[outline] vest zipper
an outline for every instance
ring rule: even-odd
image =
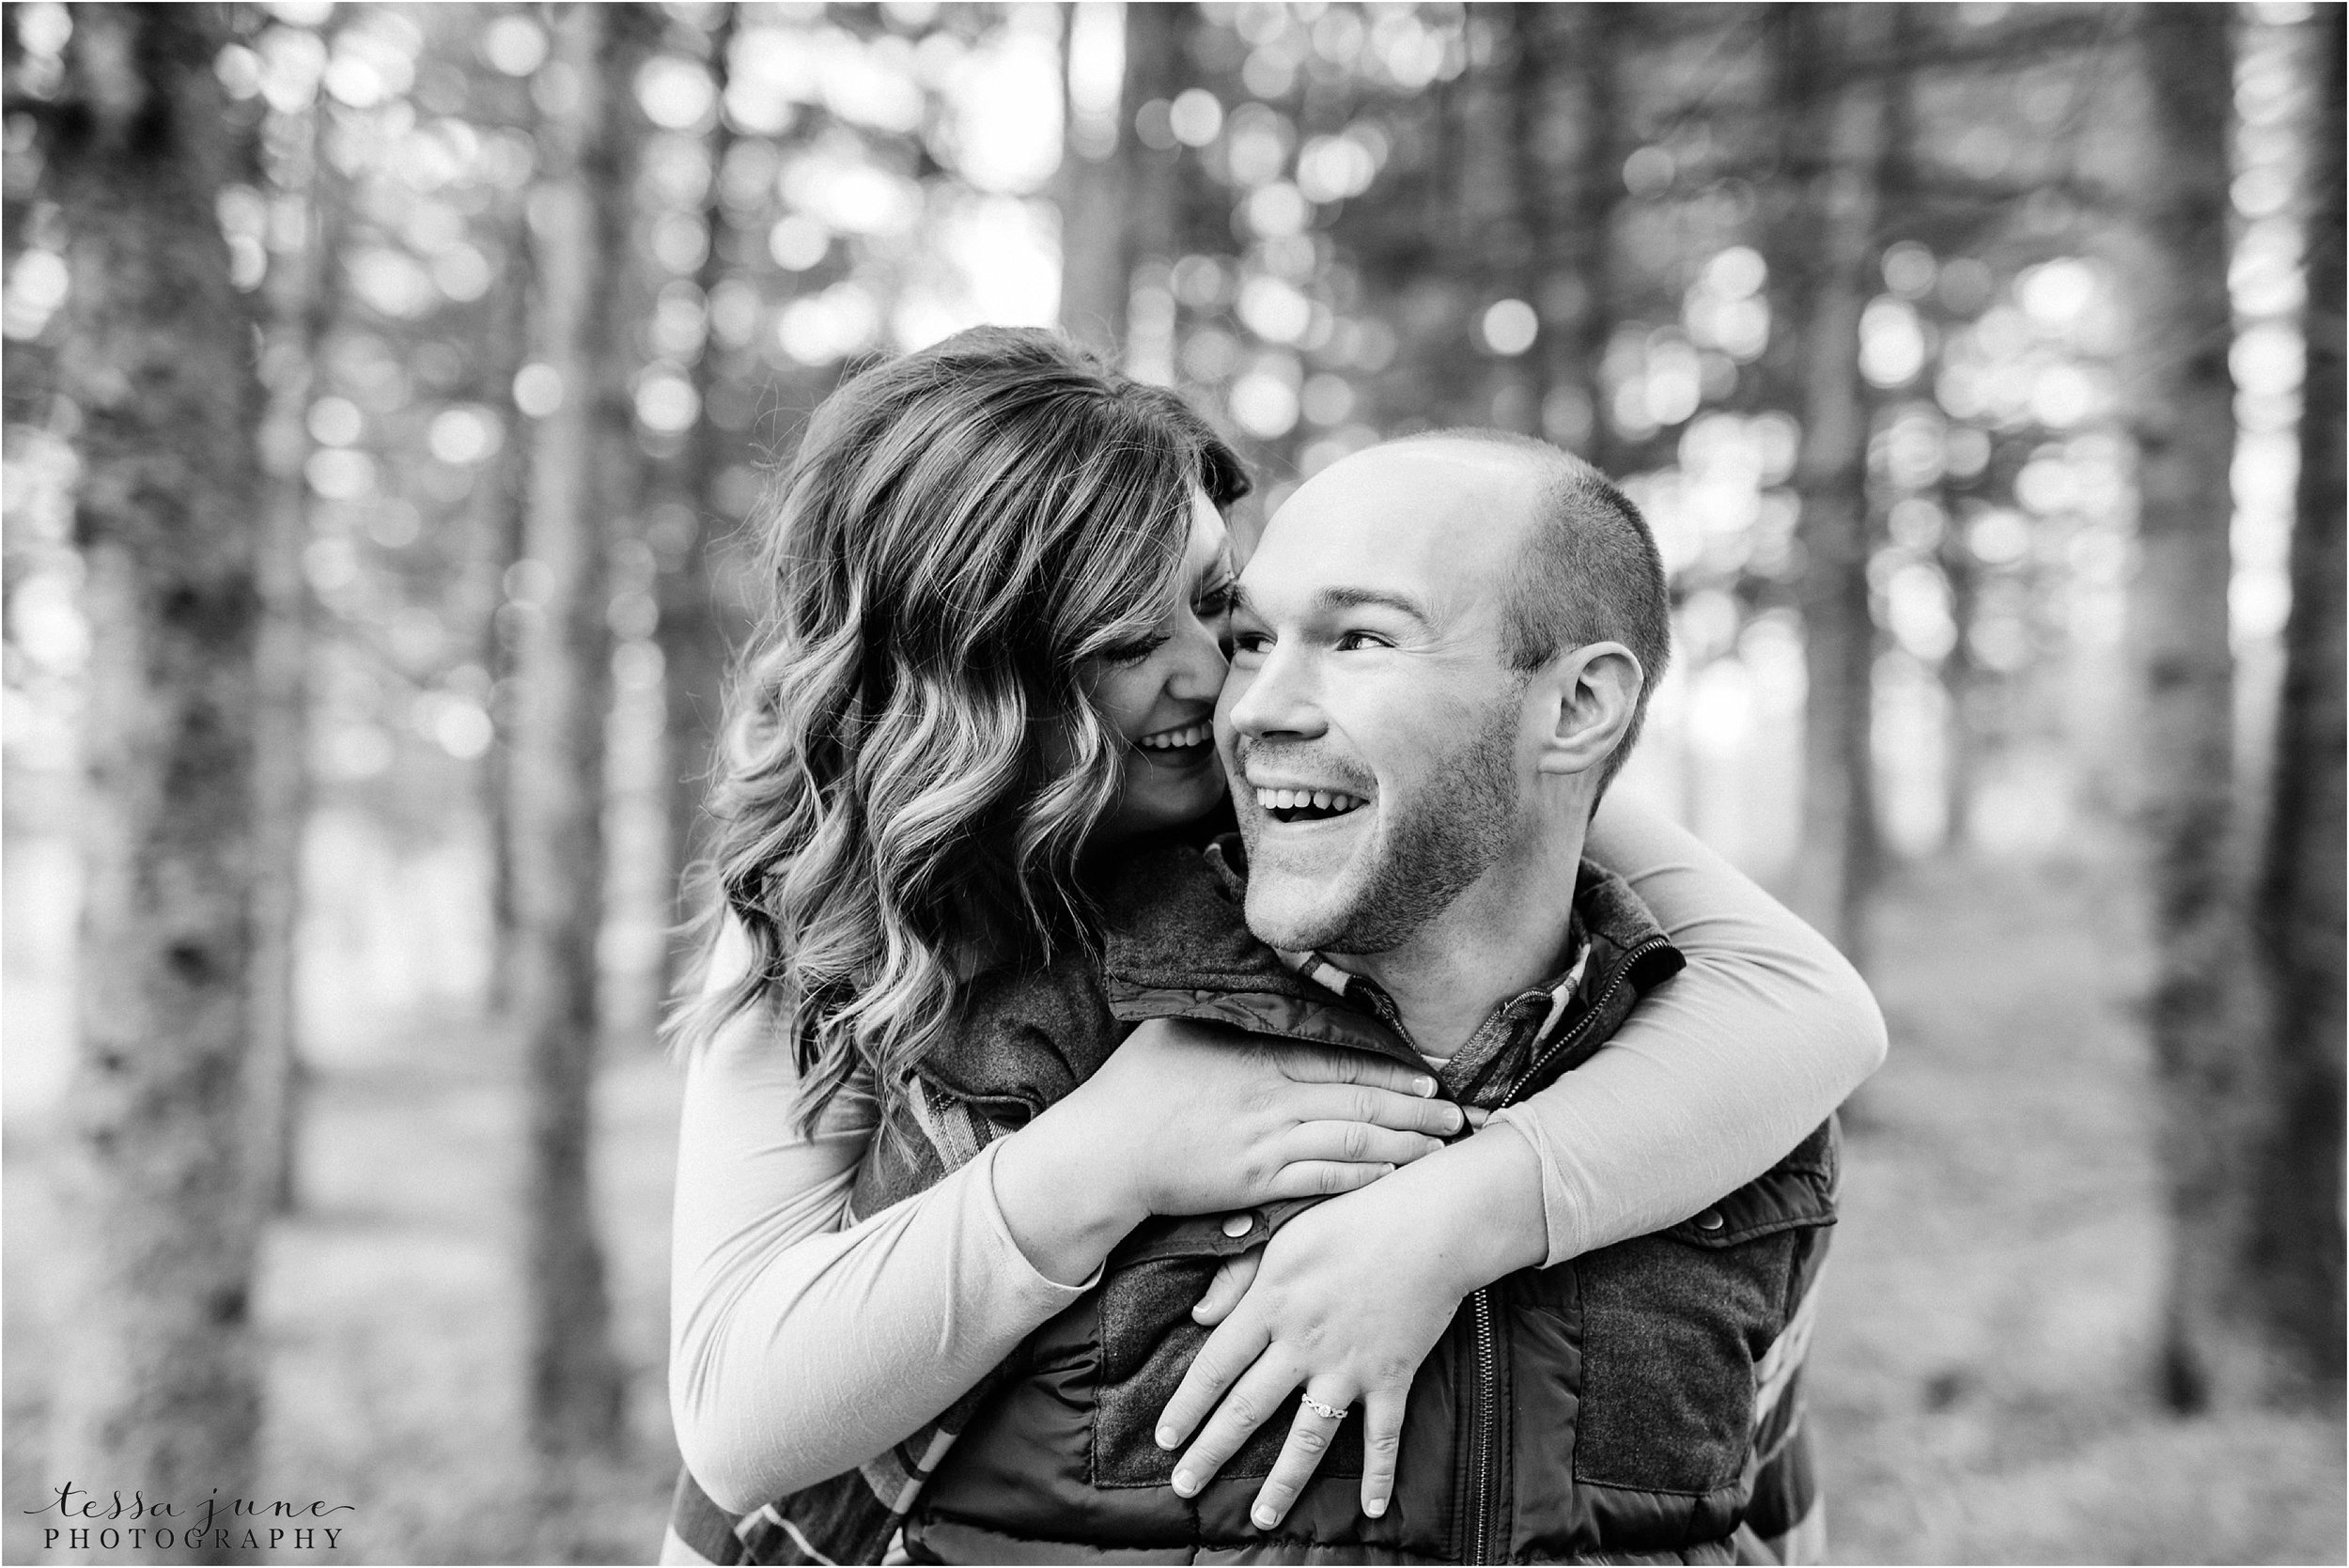
[[[1487,1563],[1498,1525],[1499,1499],[1493,1483],[1501,1422],[1494,1308],[1489,1287],[1480,1287],[1471,1296],[1479,1378],[1476,1432],[1470,1467],[1472,1510],[1466,1544],[1468,1563]],[[1560,1052],[1578,1045],[1593,1027],[1617,991],[1627,983],[1636,963],[1653,950],[1668,945],[1668,938],[1657,935],[1632,948],[1579,1021],[1541,1052],[1501,1099],[1502,1108],[1515,1102],[1518,1095]]]
[[[1467,1562],[1487,1562],[1496,1533],[1498,1504],[1493,1480],[1501,1425],[1495,1313],[1489,1287],[1481,1287],[1471,1296],[1477,1370],[1477,1405],[1470,1469],[1470,1510],[1464,1543]],[[1560,1052],[1579,1044],[1617,992],[1628,983],[1631,971],[1648,953],[1669,945],[1669,938],[1660,935],[1649,938],[1630,950],[1578,1024],[1543,1050],[1507,1091],[1496,1109],[1510,1105]],[[1408,1048],[1408,1037],[1397,1018],[1389,1018],[1373,992],[1374,1010]],[[1262,1028],[1253,1031],[1302,1044],[1327,1046],[1329,1041]]]
[[[1471,1490],[1474,1502],[1465,1560],[1471,1564],[1489,1561],[1495,1493],[1492,1478],[1500,1424],[1496,1332],[1489,1287],[1479,1287],[1472,1298],[1480,1392],[1476,1439],[1472,1452]]]
[[[1514,1104],[1521,1092],[1539,1076],[1544,1067],[1561,1052],[1579,1043],[1593,1027],[1612,997],[1630,981],[1631,970],[1648,953],[1669,945],[1669,939],[1659,934],[1641,942],[1627,953],[1604,988],[1591,1003],[1581,1019],[1539,1054],[1503,1095],[1499,1109]]]

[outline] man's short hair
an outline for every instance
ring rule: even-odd
[[[1632,502],[1594,465],[1546,442],[1507,430],[1460,427],[1403,437],[1409,443],[1448,441],[1502,448],[1525,458],[1539,485],[1537,510],[1504,605],[1503,653],[1514,669],[1529,675],[1570,648],[1610,640],[1625,644],[1639,661],[1643,677],[1629,726],[1599,774],[1601,792],[1636,745],[1651,696],[1665,671],[1672,646],[1668,580],[1652,532]]]

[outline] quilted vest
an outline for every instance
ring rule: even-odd
[[[1207,1333],[1189,1314],[1222,1258],[1262,1244],[1304,1203],[1268,1205],[1237,1236],[1219,1215],[1152,1221],[1112,1253],[1099,1286],[1037,1331],[932,1472],[905,1525],[904,1547],[916,1562],[1427,1562],[1733,1561],[1738,1538],[1778,1537],[1810,1514],[1813,1493],[1798,1382],[1815,1282],[1835,1213],[1838,1134],[1831,1119],[1764,1176],[1672,1229],[1506,1277],[1469,1297],[1419,1372],[1408,1395],[1396,1489],[1382,1518],[1360,1514],[1360,1417],[1352,1414],[1282,1526],[1263,1532],[1247,1515],[1294,1417],[1294,1395],[1195,1498],[1171,1489],[1175,1457],[1153,1439],[1158,1417]],[[1293,972],[1245,931],[1229,877],[1190,850],[1122,883],[1133,894],[1111,905],[1102,998],[1118,1024],[1172,1016],[1240,1026],[1268,1039],[1361,1049],[1420,1064],[1413,1048],[1379,1017]],[[1645,990],[1678,970],[1681,961],[1626,884],[1586,862],[1576,899],[1593,955],[1566,1017],[1457,1096],[1490,1109],[1532,1094],[1599,1050]],[[984,1081],[985,1068],[942,1058],[931,1084],[994,1106],[1032,1099],[1019,1085]]]

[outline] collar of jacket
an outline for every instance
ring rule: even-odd
[[[1425,1072],[1427,1063],[1411,1044],[1371,1012],[1346,1004],[1319,983],[1296,971],[1245,925],[1245,853],[1236,831],[1206,846],[1167,843],[1120,859],[1087,885],[1101,918],[1098,952],[1065,950],[1040,970],[998,970],[979,977],[964,997],[959,1020],[921,1065],[920,1076],[1003,1126],[1020,1126],[1092,1075],[1124,1036],[1121,1025],[1172,1016],[1224,1024],[1266,1039],[1369,1051]],[[1595,1000],[1625,983],[1633,997],[1677,972],[1685,961],[1626,883],[1587,860],[1577,881],[1576,909],[1591,946],[1579,994]],[[1549,1064],[1546,1077],[1573,1066],[1584,1052]],[[1522,996],[1498,1004],[1496,1012],[1528,1003]]]
[[[1107,1001],[1120,1021],[1181,1017],[1225,1023],[1261,1036],[1370,1051],[1423,1071],[1427,1063],[1414,1045],[1370,1009],[1345,1004],[1324,985],[1300,972],[1247,929],[1243,913],[1247,871],[1240,834],[1221,835],[1206,850],[1170,849],[1138,857],[1099,894],[1106,928],[1102,961]],[[1677,972],[1685,961],[1626,882],[1587,859],[1579,867],[1574,907],[1579,938],[1589,946],[1577,995],[1587,1003],[1625,986],[1633,998]],[[1529,1037],[1550,1014],[1550,989],[1545,986],[1499,1001],[1478,1038],[1491,1032]],[[1501,1084],[1481,1056],[1460,1065],[1497,1094]],[[1446,1088],[1462,1099],[1485,1100],[1466,1081]],[[1560,1072],[1582,1058],[1577,1055],[1552,1065]]]

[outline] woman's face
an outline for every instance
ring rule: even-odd
[[[1224,796],[1224,778],[1214,739],[1212,718],[1226,670],[1224,647],[1236,575],[1224,524],[1204,491],[1195,489],[1178,601],[1168,606],[1149,644],[1126,660],[1098,660],[1086,673],[1087,688],[1105,723],[1125,744],[1119,796],[1092,840],[1097,845],[1186,823],[1207,814]]]

